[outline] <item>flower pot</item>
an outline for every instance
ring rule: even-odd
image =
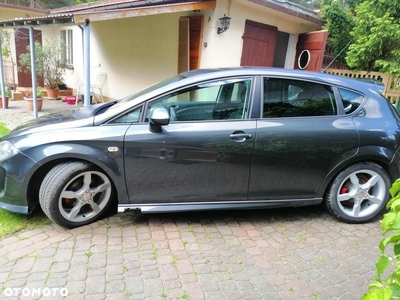
[[[59,97],[59,90],[58,88],[56,89],[49,89],[45,90],[47,91],[47,97],[53,99],[58,99]]]
[[[25,97],[23,98],[25,99],[29,110],[33,111],[33,98],[29,98]],[[43,98],[37,98],[37,105],[38,111],[41,111],[43,104]]]
[[[6,95],[6,100],[5,107],[4,108],[8,108],[9,101],[9,97],[7,96]],[[0,95],[0,108],[3,108],[3,104],[2,98]]]

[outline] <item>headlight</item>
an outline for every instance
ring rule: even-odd
[[[19,153],[19,150],[10,143],[11,142],[6,141],[2,141],[1,143],[0,141],[0,161],[6,160],[7,159]]]

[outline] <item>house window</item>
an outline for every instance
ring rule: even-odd
[[[61,41],[63,41],[65,45],[65,50],[62,54],[63,58],[62,56],[63,61],[65,61],[67,65],[73,65],[73,31],[71,30],[61,30],[60,33],[60,37]]]

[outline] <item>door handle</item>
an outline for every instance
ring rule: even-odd
[[[247,139],[249,139],[253,136],[251,134],[239,133],[232,133],[234,134],[230,134],[230,138],[236,141],[237,142],[243,142]]]

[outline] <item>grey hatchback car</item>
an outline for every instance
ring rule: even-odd
[[[90,223],[103,217],[111,211],[139,210],[143,213],[158,213],[199,210],[244,209],[290,207],[324,204],[340,220],[351,223],[369,222],[384,209],[389,197],[388,191],[392,182],[400,176],[400,136],[398,112],[371,84],[321,73],[270,68],[245,67],[224,69],[205,69],[186,72],[154,85],[118,101],[50,114],[21,125],[0,140],[0,207],[13,212],[29,214],[39,205],[50,219],[61,226],[72,228]]]

